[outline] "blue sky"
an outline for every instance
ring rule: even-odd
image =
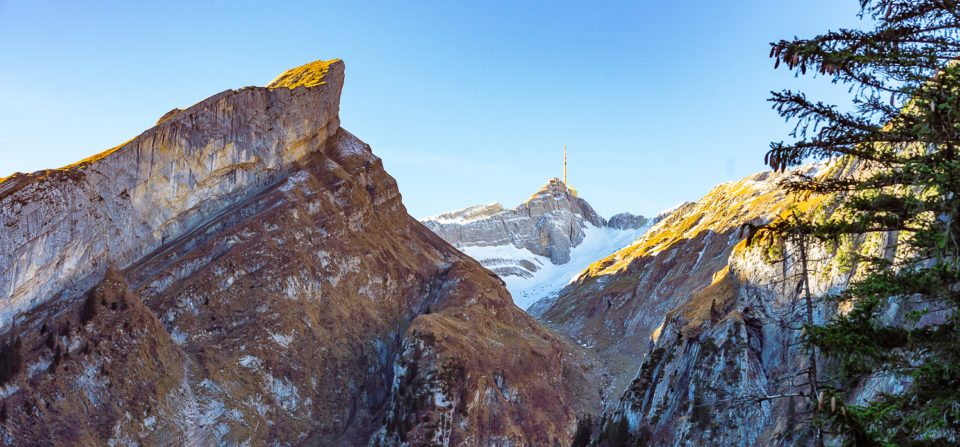
[[[66,165],[123,142],[149,128],[169,109],[190,105],[225,89],[264,84],[286,69],[317,59],[344,58],[347,74],[341,105],[341,125],[370,144],[397,180],[407,208],[416,218],[496,200],[512,208],[554,176],[562,176],[562,148],[569,146],[570,182],[605,217],[621,211],[651,215],[682,201],[698,199],[714,185],[765,169],[761,161],[770,141],[784,139],[790,128],[765,102],[770,90],[795,87],[842,104],[847,90],[824,79],[798,79],[784,70],[774,71],[768,55],[770,40],[815,34],[839,26],[857,26],[857,0],[630,2],[583,1],[383,2],[269,2],[67,2],[0,0],[0,176]]]

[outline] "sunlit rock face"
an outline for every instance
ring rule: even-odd
[[[1,185],[5,274],[13,282],[7,302],[8,315],[17,309],[15,322],[7,318],[0,341],[5,350],[18,352],[22,365],[0,385],[0,437],[6,445],[337,445],[445,443],[449,445],[569,445],[577,415],[599,412],[593,357],[514,306],[500,279],[407,215],[395,182],[366,144],[338,126],[337,102],[343,77],[342,62],[314,63],[287,72],[267,87],[224,92],[165,118],[157,127],[106,154],[66,169],[13,176]]]
[[[16,174],[0,182],[0,321],[2,326],[14,315],[61,294],[72,295],[92,287],[110,266],[124,267],[220,212],[223,208],[273,185],[293,172],[296,163],[322,144],[339,129],[338,109],[344,71],[343,62],[336,60],[303,66],[298,72],[314,73],[311,87],[295,89],[289,73],[267,86],[224,91],[175,114],[125,144],[71,166],[28,174]]]
[[[664,214],[653,219],[627,213],[618,214],[608,222],[596,213],[586,200],[578,197],[558,179],[552,179],[524,203],[513,209],[505,209],[498,203],[474,206],[458,211],[441,214],[422,221],[427,227],[501,277],[518,305],[524,309],[535,301],[556,291],[592,262],[613,252],[636,239]]]
[[[804,398],[770,398],[807,391],[802,371],[808,366],[799,328],[805,320],[806,307],[797,288],[801,275],[796,245],[748,247],[740,230],[744,223],[762,224],[788,212],[808,213],[824,219],[836,209],[836,198],[814,196],[800,201],[785,192],[778,183],[792,173],[765,173],[718,186],[699,201],[683,206],[650,229],[638,242],[596,263],[557,295],[534,304],[529,311],[597,353],[614,383],[605,399],[607,430],[624,420],[634,440],[644,445],[811,445],[813,433],[804,419],[811,408]],[[837,246],[807,245],[813,297],[842,290],[857,273],[857,265],[849,261],[853,252],[894,255],[897,235],[881,233],[853,238]],[[809,176],[846,176],[859,169],[855,164],[835,162],[824,165],[803,166],[795,171]],[[860,402],[880,391],[903,385],[878,376],[845,398],[849,402]],[[817,300],[812,314],[819,324],[838,312],[836,305]],[[828,363],[820,368],[825,375],[833,374]]]
[[[699,201],[681,206],[646,232],[640,239],[629,246],[593,264],[557,295],[534,304],[531,312],[607,358],[606,365],[615,379],[611,399],[617,399],[633,378],[642,358],[649,350],[649,340],[668,312],[687,302],[692,295],[709,285],[714,274],[725,266],[735,244],[740,240],[739,229],[743,222],[759,222],[773,215],[773,208],[789,200],[787,194],[779,189],[777,182],[782,176],[764,173],[737,182],[720,185]]]
[[[477,206],[458,211],[443,214],[423,220],[425,225],[455,246],[501,246],[510,244],[548,258],[555,264],[565,264],[570,258],[570,249],[581,243],[584,237],[584,228],[587,223],[597,227],[604,227],[606,223],[585,200],[579,198],[558,179],[551,179],[547,184],[514,210],[504,210],[500,204]]]

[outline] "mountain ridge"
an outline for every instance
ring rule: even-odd
[[[640,236],[651,225],[662,216],[652,219],[628,213],[617,214],[608,221],[595,212],[588,202],[558,179],[554,177],[514,209],[504,209],[500,203],[471,206],[461,210],[444,213],[421,220],[426,226],[465,253],[475,258],[502,278],[519,306],[523,308],[560,287],[599,256],[605,256]]]
[[[0,182],[0,224],[6,236],[0,242],[0,293],[7,298],[0,302],[0,326],[5,325],[13,315],[52,298],[55,293],[78,294],[98,281],[110,265],[125,266],[216,213],[223,206],[278,182],[314,147],[319,145],[339,129],[339,101],[343,83],[344,64],[336,60],[299,67],[301,75],[327,83],[302,89],[255,87],[223,91],[175,114],[123,144],[63,168],[13,175]],[[282,101],[291,104],[282,111],[272,105]]]
[[[810,425],[799,419],[810,410],[811,400],[802,393],[809,392],[802,380],[792,380],[810,364],[801,329],[808,309],[796,286],[802,274],[796,241],[786,241],[778,246],[747,245],[741,230],[745,224],[761,225],[794,212],[816,220],[828,219],[840,203],[836,196],[797,196],[788,193],[782,182],[799,178],[838,178],[855,176],[865,168],[863,163],[852,159],[838,159],[805,165],[782,172],[759,172],[738,181],[719,184],[697,201],[681,206],[634,243],[591,265],[565,288],[527,309],[535,316],[597,354],[610,381],[605,411],[595,427],[594,441],[602,444],[605,436],[618,436],[630,443],[671,446],[698,444],[747,445],[812,445]],[[857,254],[898,257],[897,233],[874,233],[854,236],[838,244],[809,241],[806,249],[810,271],[819,272],[809,277],[814,306],[810,309],[815,325],[823,323],[852,304],[819,299],[844,288],[861,267],[848,261]],[[836,397],[838,402],[857,403],[904,386],[902,382],[883,374],[867,377],[862,385]],[[835,364],[820,363],[821,378],[836,374]],[[902,321],[893,308],[884,318]]]
[[[38,445],[407,445],[411,442],[480,445],[494,443],[568,445],[578,415],[597,411],[600,399],[585,390],[596,386],[592,355],[514,306],[499,279],[408,215],[396,185],[370,147],[340,126],[338,112],[343,63],[336,61],[310,64],[280,76],[280,87],[228,90],[174,114],[117,149],[80,166],[19,175],[0,183],[5,195],[0,200],[0,277],[15,280],[14,295],[1,290],[5,315],[0,343],[5,362],[0,375],[0,443]]]

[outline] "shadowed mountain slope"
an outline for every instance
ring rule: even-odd
[[[555,296],[536,303],[529,311],[598,354],[612,384],[604,398],[609,403],[593,440],[601,446],[624,437],[641,445],[813,445],[813,432],[805,417],[811,409],[803,376],[809,364],[800,329],[808,310],[797,286],[802,274],[796,244],[746,246],[740,227],[747,223],[758,225],[789,213],[806,214],[816,219],[827,219],[839,203],[833,196],[792,197],[783,191],[780,181],[794,174],[835,177],[857,175],[864,167],[845,159],[803,167],[784,173],[764,172],[716,187],[699,201],[683,206],[648,231],[640,240],[591,266]],[[896,257],[898,234],[876,233],[851,237],[838,244],[807,243],[811,292],[815,298],[843,289],[858,272],[856,253]],[[843,401],[855,403],[903,385],[878,375],[844,397]],[[812,310],[815,323],[822,323],[851,304],[817,300]],[[836,373],[829,362],[819,368],[824,378]],[[902,320],[904,313],[890,308],[890,321]]]
[[[332,445],[399,444],[490,445],[569,445],[578,414],[598,411],[591,355],[515,307],[499,279],[407,215],[395,182],[366,144],[339,127],[338,104],[343,78],[343,62],[315,62],[284,73],[268,87],[225,91],[184,110],[171,112],[154,128],[118,148],[66,168],[12,176],[0,183],[0,274],[4,283],[2,348],[14,360],[0,377],[0,438],[7,445]]]

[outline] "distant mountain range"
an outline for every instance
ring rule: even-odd
[[[558,178],[550,180],[526,201],[513,209],[506,209],[499,203],[474,206],[421,220],[427,227],[501,277],[518,307],[527,308],[536,301],[557,291],[593,262],[609,255],[640,237],[654,224],[668,215],[669,211],[652,218],[622,212],[607,220],[600,216],[587,201],[579,197]]]

